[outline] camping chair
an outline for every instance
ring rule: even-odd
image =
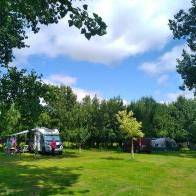
[[[16,152],[16,148],[14,147],[12,147],[9,149],[10,153],[11,154],[15,154]]]
[[[23,147],[22,145],[21,152],[23,153],[28,152],[28,145],[24,145]]]

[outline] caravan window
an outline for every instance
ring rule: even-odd
[[[46,141],[52,141],[52,139],[55,139],[56,141],[60,141],[60,139],[59,135],[44,135],[45,142]]]

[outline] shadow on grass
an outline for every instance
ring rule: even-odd
[[[165,151],[166,152],[162,151],[164,152],[152,152],[152,155],[158,155],[173,156],[177,157],[192,158],[196,158],[196,151],[175,151],[171,152]]]
[[[50,154],[48,154],[37,156],[41,159],[47,159],[45,158],[50,159],[56,159],[71,158],[76,158],[81,156],[75,152],[65,151],[64,151],[62,155],[57,155],[53,156]]]
[[[37,166],[37,164],[33,165],[36,161],[34,158],[32,164],[28,161],[32,160],[32,156],[22,157],[21,161],[18,156],[8,157],[0,153],[0,195],[53,195],[58,194],[63,195],[86,194],[90,190],[83,190],[73,191],[69,189],[72,185],[78,182],[80,175],[80,170],[82,170],[82,167],[59,167],[61,168],[55,166],[55,161],[58,161],[58,158],[56,156],[56,160],[50,160],[54,162],[50,166],[42,167]],[[22,165],[23,158],[25,162],[26,160],[28,165]],[[50,158],[55,159],[55,156]]]
[[[26,153],[18,154],[8,155],[4,153],[0,153],[0,160],[4,160],[4,163],[8,162],[6,163],[21,161],[29,162],[37,160],[56,160],[68,158],[76,158],[80,157],[80,155],[74,152],[65,151],[62,155],[57,155],[53,156],[50,154],[41,155],[43,154],[37,154],[36,156],[32,153]],[[1,166],[1,161],[0,164]]]
[[[72,170],[76,170],[78,168],[68,168],[59,170],[59,168],[53,167],[48,168],[46,169],[40,168],[36,168],[32,166],[28,165],[29,166],[23,166],[13,165],[12,167],[1,169],[0,174],[0,187],[1,193],[2,195],[9,194],[23,195],[28,194],[29,196],[29,193],[33,195],[40,194],[48,195],[61,194],[74,194],[74,192],[68,190],[68,187],[77,182],[79,175],[72,172]]]
[[[104,160],[109,160],[113,161],[118,160],[116,161],[121,160],[125,160],[122,158],[114,157],[108,156],[110,157],[106,157],[100,158]]]

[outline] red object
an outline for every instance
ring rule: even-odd
[[[50,145],[52,149],[56,149],[56,145],[57,147],[56,142],[55,140],[52,140],[50,144]]]
[[[141,152],[150,153],[152,149],[151,143],[151,139],[149,138],[141,138],[134,140],[134,151],[137,152]],[[126,152],[131,152],[131,141],[129,140],[130,141],[126,141],[123,146],[123,150]]]

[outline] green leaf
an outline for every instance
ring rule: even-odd
[[[69,26],[70,27],[74,25],[72,24],[74,24],[72,20],[68,20]]]
[[[84,28],[81,29],[81,34],[85,34],[86,33],[86,29]]]
[[[86,4],[83,5],[84,10],[87,10],[88,9],[88,5]]]
[[[74,24],[79,30],[82,26],[82,21],[80,20],[76,21]]]
[[[85,33],[85,36],[89,41],[91,37],[91,33]]]

